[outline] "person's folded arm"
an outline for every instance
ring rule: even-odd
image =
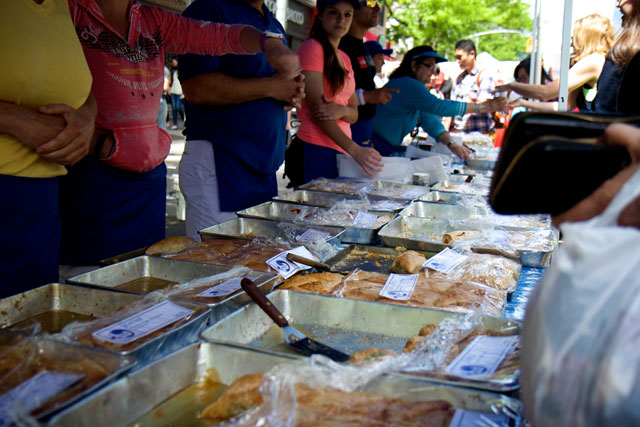
[[[376,172],[382,170],[381,155],[373,148],[362,147],[357,144],[346,135],[338,125],[335,120],[319,120],[312,117],[313,122],[333,141],[356,160],[356,161],[368,175],[374,176]],[[305,101],[309,109],[312,110],[319,104],[323,104],[325,98],[322,72],[312,71],[303,71],[305,78]],[[350,106],[356,106],[355,92],[350,98],[349,103]]]
[[[0,100],[0,132],[11,135],[23,144],[35,150],[35,149],[53,139],[65,129],[65,120],[60,116],[47,115],[39,112],[35,109]]]

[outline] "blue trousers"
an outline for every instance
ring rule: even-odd
[[[4,202],[0,204],[0,266],[0,298],[23,292],[42,285],[58,281],[59,248],[60,242],[60,219],[58,205],[59,178],[28,178],[5,175],[0,175],[0,187],[3,191]]]

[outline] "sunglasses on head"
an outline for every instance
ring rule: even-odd
[[[364,0],[360,3],[367,7],[372,8],[376,6],[376,5],[380,6],[380,0]]]

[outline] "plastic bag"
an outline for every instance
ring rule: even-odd
[[[522,339],[522,393],[527,417],[536,425],[573,426],[636,425],[640,424],[640,368],[640,272],[640,230],[616,226],[616,219],[623,208],[640,193],[640,170],[625,185],[603,214],[586,222],[561,225],[565,243],[555,256],[554,261],[534,293],[527,310]]]

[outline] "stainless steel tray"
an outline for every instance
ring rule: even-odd
[[[80,275],[68,278],[66,282],[103,288],[124,292],[128,292],[141,295],[170,286],[177,283],[183,283],[200,277],[204,277],[228,271],[228,267],[177,260],[145,255],[120,262]],[[128,286],[132,281],[138,281],[139,286],[134,285]],[[140,279],[150,279],[145,281]]]
[[[200,230],[199,233],[203,241],[207,241],[222,238],[233,238],[244,239],[248,241],[252,240],[257,237],[271,239],[279,238],[296,243],[301,243],[299,239],[301,235],[310,229],[329,234],[324,241],[337,249],[341,244],[344,234],[344,228],[331,226],[315,226],[296,223],[275,222],[270,220],[253,218],[235,218],[219,224]]]
[[[405,216],[425,218],[436,219],[443,219],[462,220],[467,219],[475,213],[472,209],[462,206],[416,201],[401,211],[400,215]]]
[[[63,343],[42,337],[28,336],[8,331],[0,331],[0,345],[6,352],[10,346],[17,346],[27,348],[29,352],[29,357],[25,359],[9,373],[1,378],[4,386],[16,387],[36,373],[45,370],[56,373],[74,373],[79,363],[86,362],[102,371],[105,376],[101,379],[86,376],[77,383],[66,389],[65,393],[69,393],[68,399],[50,403],[48,409],[45,405],[35,409],[32,413],[40,421],[94,392],[117,378],[133,367],[137,363],[134,357],[124,357],[108,351],[67,343]],[[57,367],[53,367],[45,360],[54,360],[58,363]],[[71,364],[71,370],[66,370],[61,364]]]
[[[321,207],[331,207],[341,201],[363,201],[360,197],[353,196],[346,194],[328,192],[304,190],[297,190],[291,192],[280,194],[274,197],[273,200]],[[372,206],[369,210],[387,212],[396,212],[404,208],[409,202],[405,199],[396,199],[387,197],[371,195],[366,196]],[[382,202],[388,202],[397,206],[383,206],[379,204]]]
[[[380,229],[379,235],[385,245],[391,247],[402,246],[409,249],[438,252],[451,245],[442,242],[442,238],[445,233],[461,229],[470,229],[463,226],[455,227],[447,221],[413,217],[399,216]],[[549,250],[518,250],[517,255],[520,262],[525,267],[543,268],[549,265],[555,246],[555,242]],[[477,252],[496,253],[495,249],[491,248],[473,247]],[[519,231],[541,231],[539,230],[529,230],[519,229]],[[548,230],[549,236],[553,235],[554,231]]]
[[[369,244],[375,242],[380,227],[372,228],[362,228],[339,223],[331,223],[321,222],[314,216],[319,215],[326,215],[330,210],[326,208],[316,207],[280,202],[268,202],[237,212],[237,216],[248,218],[257,218],[313,225],[330,225],[344,227],[345,231],[342,241],[350,243]],[[378,216],[388,216],[390,221],[392,216],[389,214],[378,214]],[[310,216],[306,220],[305,216]]]
[[[456,205],[462,203],[467,203],[473,196],[450,192],[430,191],[430,192],[420,197],[418,201],[446,204],[449,205]],[[487,200],[483,198],[482,200]]]
[[[49,421],[51,426],[75,426],[86,425],[108,427],[126,425],[139,421],[139,425],[153,424],[157,426],[182,425],[207,425],[205,421],[197,420],[195,415],[215,400],[216,396],[202,399],[193,392],[191,400],[185,397],[187,391],[194,388],[193,386],[217,375],[215,379],[227,385],[242,375],[265,372],[276,365],[291,362],[290,358],[209,343],[201,343],[190,346],[140,370],[112,384],[55,416]],[[369,384],[364,390],[390,396],[400,396],[409,401],[445,399],[455,407],[478,412],[515,414],[515,426],[522,425],[521,402],[505,396],[487,392],[433,384],[398,376],[383,376]],[[158,406],[166,401],[166,405]]]
[[[481,158],[470,158],[466,160],[467,165],[472,168],[481,169],[491,169],[495,168],[496,160],[485,159]]]
[[[375,180],[353,180],[331,179],[320,178],[310,182],[298,188],[305,190],[331,192],[355,195],[364,193],[370,195],[392,198],[411,200],[415,199],[428,192],[429,188],[425,186],[417,186],[392,182]]]
[[[32,319],[36,320],[39,315],[56,310],[70,312],[74,314],[99,319],[111,315],[125,306],[142,300],[142,296],[129,293],[115,292],[109,290],[62,284],[50,284],[26,292],[6,298],[0,301],[0,327],[8,327]],[[187,302],[175,300],[176,303],[201,312],[185,323],[177,327],[145,341],[130,349],[124,350],[111,350],[124,356],[135,356],[141,365],[147,363],[197,340],[199,334],[206,326],[211,317],[208,307]],[[32,331],[28,324],[23,323],[22,331]],[[54,340],[60,338],[53,335]],[[95,348],[103,348],[96,344]]]
[[[285,290],[277,290],[268,295],[271,301],[295,327],[323,343],[349,354],[369,348],[389,349],[401,353],[408,339],[417,334],[425,324],[436,324],[449,317],[459,315],[441,311],[309,294]],[[201,336],[204,340],[251,349],[257,349],[273,354],[302,356],[285,343],[282,330],[255,304],[249,304],[202,332]],[[518,370],[506,378],[479,381],[435,375],[428,376],[430,381],[497,391],[508,391],[517,389],[519,385]],[[505,319],[483,316],[484,329],[515,335],[519,333],[519,324]]]
[[[459,182],[441,181],[431,187],[431,191],[444,191],[462,194],[482,196],[484,197],[488,196],[489,192],[489,184],[482,184]]]
[[[357,269],[376,272],[389,273],[394,260],[403,252],[392,248],[376,246],[356,245],[350,245],[335,256],[324,263],[332,267],[332,271],[339,272],[350,272]],[[434,255],[434,252],[421,252],[428,258]]]

